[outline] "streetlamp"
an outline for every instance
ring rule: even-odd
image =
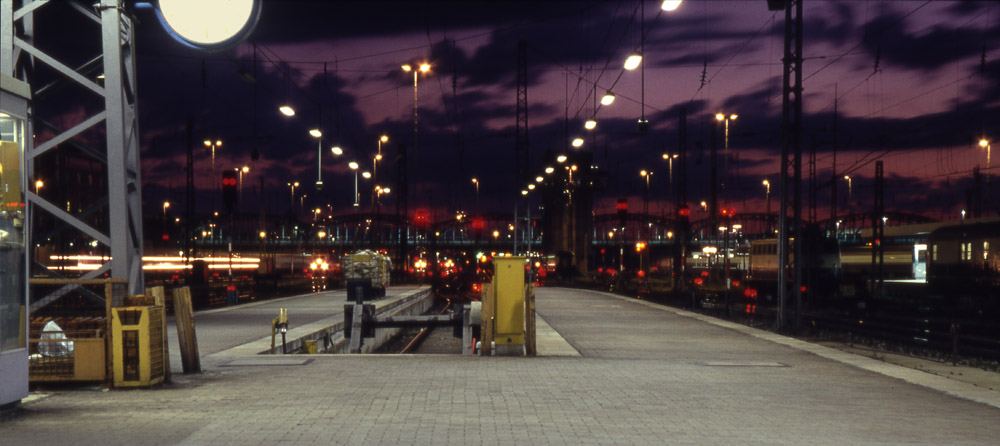
[[[309,134],[313,137],[317,139],[318,143],[318,154],[317,158],[318,164],[318,173],[317,177],[316,186],[317,190],[321,190],[323,185],[322,178],[322,139],[323,133],[317,128],[309,130]]]
[[[848,194],[847,203],[848,207],[850,207],[852,196],[852,179],[849,175],[845,175],[844,178],[848,183]]]
[[[478,212],[479,202],[479,188],[480,184],[478,179],[474,176],[471,180],[475,187],[476,206]]]
[[[388,136],[384,134],[380,136],[378,143],[378,154],[381,155],[381,147],[382,143],[386,143],[389,139]]]
[[[664,0],[661,5],[661,9],[665,11],[674,11],[679,7],[683,0]]]
[[[673,160],[679,158],[679,154],[667,154],[666,153],[662,154],[662,159],[668,160],[668,181],[670,186],[669,189],[672,194],[672,170]]]
[[[355,175],[355,180],[354,203],[355,208],[359,207],[359,203],[358,180],[358,175],[357,171],[360,165],[356,162],[352,161],[348,165],[350,169],[354,171]]]
[[[728,176],[728,163],[729,159],[728,154],[729,126],[730,119],[734,121],[738,118],[738,114],[731,114],[727,116],[722,113],[717,113],[715,116],[716,120],[720,122],[724,122],[724,174]],[[725,192],[725,181],[722,182],[723,189]]]
[[[242,191],[243,175],[249,172],[250,168],[247,166],[243,166],[239,168],[234,169],[238,172],[239,183],[239,187],[238,192],[240,202],[242,199]]]
[[[290,182],[286,184],[291,188],[291,202],[290,206],[294,209],[294,205],[295,187],[298,187],[300,183],[297,181],[293,182]]]
[[[650,178],[653,173],[652,171],[640,170],[640,176],[644,178],[645,182],[644,209],[644,214],[648,215],[648,208],[649,192]]]
[[[981,148],[985,148],[987,150],[986,165],[986,170],[987,184],[991,183],[990,182],[990,161],[991,157],[990,155],[991,149],[991,145],[989,140],[982,138],[978,143]]]
[[[211,163],[213,178],[215,173],[215,149],[222,146],[222,140],[216,140],[214,141],[210,140],[206,140],[203,142],[206,147],[209,147],[211,150]]]
[[[615,100],[615,96],[612,92],[608,91],[601,99],[600,101],[602,105],[606,106],[610,106],[614,101]]]
[[[766,179],[761,183],[765,186],[766,190],[765,194],[766,202],[766,214],[769,219],[770,213],[770,182]]]
[[[414,100],[413,125],[414,131],[413,151],[415,154],[417,146],[418,124],[418,72],[427,73],[430,69],[430,65],[426,63],[421,63],[418,68],[407,64],[402,65],[403,72],[413,72]]]
[[[381,146],[383,142],[388,142],[388,136],[383,134],[380,137],[378,141],[378,148],[376,153],[373,158],[373,174],[374,182],[377,182],[377,172],[379,163],[383,157],[381,153]]]
[[[36,190],[35,194],[39,194],[40,190],[44,187],[44,183],[43,181],[39,179],[40,180],[36,180],[35,184]]]
[[[162,209],[163,207],[163,216],[164,226],[166,223],[166,212],[167,210],[170,206],[170,202],[168,201],[164,201],[163,204]]]

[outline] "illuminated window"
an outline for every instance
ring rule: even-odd
[[[970,261],[972,257],[972,243],[970,242],[960,244],[961,251],[960,254],[960,261]]]
[[[938,259],[937,255],[938,249],[937,245],[936,244],[931,246],[931,260],[933,261],[937,261]]]
[[[989,254],[989,242],[984,240],[983,245],[983,251],[982,256],[983,254],[983,260],[988,260]]]

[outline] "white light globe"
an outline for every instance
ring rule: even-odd
[[[256,24],[261,4],[260,0],[158,0],[159,16],[173,36],[184,43],[199,49],[224,49],[234,45],[247,36]]]

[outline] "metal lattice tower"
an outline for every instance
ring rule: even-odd
[[[871,219],[873,234],[872,257],[872,288],[871,293],[874,298],[878,298],[882,296],[884,281],[884,230],[885,222],[882,218],[885,216],[884,207],[884,176],[883,161],[877,160],[875,166],[874,189],[874,204]]]
[[[526,41],[518,41],[518,53],[516,86],[517,90],[516,119],[515,148],[515,179],[514,190],[516,194],[523,187],[528,178],[529,167],[528,124],[527,109],[528,105],[527,92],[527,80]]]
[[[792,267],[792,289],[788,288],[788,267],[778,267],[778,308],[777,325],[779,329],[785,328],[789,290],[795,298],[796,310],[802,309],[802,248],[801,216],[802,212],[801,187],[801,166],[802,150],[801,146],[802,124],[802,39],[803,35],[802,0],[784,0],[785,31],[783,64],[781,177],[779,185],[780,199],[778,246],[778,264]],[[800,311],[795,311],[795,325],[798,326]],[[794,256],[789,256],[790,240],[795,246],[791,246]],[[791,219],[788,214],[790,207],[792,211]],[[790,259],[795,261],[790,266]]]
[[[25,192],[29,215],[48,213],[67,229],[71,228],[109,248],[111,259],[80,277],[85,279],[98,278],[108,272],[112,278],[128,279],[130,295],[143,294],[141,193],[139,139],[136,104],[134,23],[123,0],[102,0],[96,2],[25,0],[0,0],[0,71],[31,84],[34,98],[30,107],[30,135],[41,128],[51,129],[56,135],[36,147],[29,143],[25,153],[26,171],[29,179],[35,179],[36,162],[40,156],[58,147],[71,147],[106,166],[108,195],[75,215],[39,196],[37,190]],[[79,30],[72,34],[77,39],[101,39],[100,51],[89,55],[72,54],[74,58],[82,58],[89,61],[75,68],[60,59],[67,57],[58,50],[53,54],[36,45],[36,16],[40,10],[67,8],[77,14]],[[79,103],[81,91],[89,95],[91,105],[95,96],[104,108],[80,107],[91,114],[67,128],[55,128],[52,123],[40,122],[36,106],[39,101],[54,102],[69,110]],[[67,286],[31,302],[32,312],[56,300],[74,289]],[[105,130],[103,143],[96,147],[83,144],[79,138],[85,131],[100,130]],[[34,71],[43,66],[57,74],[51,84],[41,85],[41,79],[32,79]],[[105,215],[90,221],[107,221],[107,227],[94,227],[81,216]],[[35,261],[35,269],[44,269],[48,277],[63,278],[59,272],[44,268]],[[81,288],[81,292],[90,299],[103,303],[104,298]],[[97,74],[103,74],[103,84],[97,81]],[[39,234],[31,228],[35,237]]]

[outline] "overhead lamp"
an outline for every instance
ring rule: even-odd
[[[615,98],[615,95],[609,91],[603,96],[601,100],[601,104],[606,106],[610,105],[614,102]]]
[[[628,56],[624,64],[624,68],[627,70],[633,70],[637,68],[640,64],[642,60],[642,56],[639,52],[634,52]]]
[[[593,119],[590,119],[585,122],[584,127],[584,128],[588,130],[592,130],[597,127],[596,126],[597,122]]]
[[[535,180],[537,181],[535,182],[542,183],[544,180],[545,179],[541,176],[537,176]]]
[[[678,9],[683,0],[664,0],[661,5],[661,9],[665,11],[673,11]]]
[[[549,166],[545,168],[545,173],[547,174],[551,174],[554,172],[554,168],[550,166]]]
[[[536,186],[535,184],[528,184],[528,186],[527,186],[529,190],[533,190],[537,187]]]
[[[295,111],[294,110],[291,106],[287,105],[283,105],[279,107],[279,111],[284,115],[290,117],[295,115]]]
[[[575,138],[571,143],[573,147],[578,148],[582,146],[584,142],[585,141],[581,138]]]
[[[359,168],[359,164],[356,162],[353,161],[348,163],[349,168],[353,170],[357,170]]]
[[[362,177],[366,179],[370,179],[372,175],[371,172],[365,171],[361,173]]]
[[[989,145],[989,141],[987,139],[983,138],[978,141],[979,146],[984,148],[988,146]]]
[[[259,19],[262,1],[258,0],[157,0],[156,5],[156,14],[164,28],[174,39],[189,47],[210,51],[217,51],[232,48],[252,32]]]
[[[380,141],[384,143],[388,141],[388,139],[389,139],[387,135],[381,135],[380,137]]]
[[[521,194],[523,195],[527,195],[528,194],[528,190],[521,190]]]
[[[309,132],[310,135],[316,138],[318,138],[322,137],[322,132],[317,128],[313,128],[315,129],[310,129]]]
[[[420,72],[426,72],[430,70],[430,65],[426,63],[422,63],[419,68]]]
[[[558,155],[556,160],[558,161],[556,162],[562,163],[566,161],[567,160],[567,156],[565,155]]]
[[[342,148],[338,146],[335,146],[331,148],[331,152],[336,156],[339,156],[343,154],[343,150]]]

